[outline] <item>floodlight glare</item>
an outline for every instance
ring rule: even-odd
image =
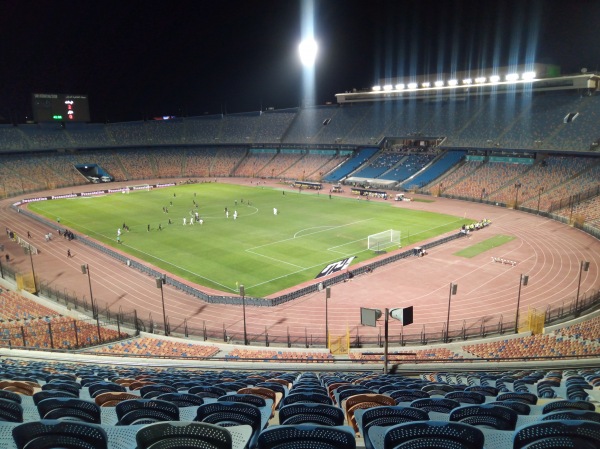
[[[424,82],[420,85],[424,88],[429,88],[431,85],[431,83],[429,82]]]
[[[477,77],[476,79],[475,77],[475,82],[479,84],[487,82],[486,81],[486,77]]]
[[[372,87],[372,90],[375,91],[381,91],[382,89],[383,88],[379,85],[376,85]]]
[[[519,78],[519,74],[517,73],[510,73],[512,74],[508,74],[505,76],[505,80],[511,82],[517,81]]]
[[[386,91],[391,91],[393,87],[391,84],[387,84],[383,86],[383,90]]]
[[[524,72],[521,76],[522,79],[525,80],[531,80],[535,79],[536,76],[536,72]]]
[[[308,67],[312,67],[316,59],[318,48],[317,42],[312,39],[304,39],[299,45],[299,53],[301,62],[303,66]]]
[[[418,84],[414,82],[410,83],[408,83],[407,87],[410,89],[416,89],[418,86]]]
[[[462,83],[466,85],[468,85],[472,84],[473,80],[470,78],[465,78],[467,79],[463,79]]]
[[[491,77],[490,75],[490,82],[493,83],[498,83],[500,80],[500,76],[496,75],[492,75]]]
[[[439,80],[434,83],[435,87],[443,87],[444,85],[444,81]]]
[[[401,90],[405,89],[405,84],[401,83],[397,84],[395,86],[396,91],[397,90]]]
[[[458,80],[454,79],[452,79],[448,81],[448,85],[451,86],[457,86],[458,84]]]

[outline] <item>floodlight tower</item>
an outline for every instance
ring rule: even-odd
[[[314,38],[314,0],[303,0],[301,4],[301,24],[302,40],[298,48],[300,60],[303,66],[302,79],[302,104],[307,105],[315,104],[315,69],[314,67],[318,50],[318,45]]]

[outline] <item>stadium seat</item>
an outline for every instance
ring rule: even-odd
[[[96,424],[101,424],[101,415],[100,406],[93,402],[84,400],[77,398],[71,398],[60,397],[44,399],[37,404],[37,408],[40,416],[43,419],[61,420],[66,419]]]
[[[135,399],[120,402],[115,406],[115,410],[118,420],[117,425],[145,424],[163,421],[179,421],[179,410],[177,406],[169,402],[152,399]]]
[[[301,425],[282,425],[270,427],[261,432],[258,438],[258,449],[293,449],[297,448],[326,449],[356,449],[356,443],[355,436],[351,428],[345,427],[338,427],[320,426],[303,424]]]
[[[448,413],[454,409],[460,406],[459,402],[455,400],[443,398],[425,398],[421,399],[418,399],[410,403],[410,407],[421,409],[429,412]]]
[[[416,421],[401,424],[391,427],[372,426],[369,430],[369,437],[376,449],[411,448],[441,448],[464,449],[484,449],[484,433],[476,427],[466,424],[441,421]]]
[[[19,403],[6,399],[0,399],[0,421],[11,422],[23,422],[23,406]]]
[[[266,424],[260,409],[253,405],[241,402],[232,402],[219,401],[202,405],[198,407],[194,421],[218,425],[219,426],[228,427],[234,425],[249,425],[252,429],[252,434],[250,438],[250,447],[254,447],[259,434],[262,429],[263,422]]]
[[[395,399],[397,403],[404,402],[411,402],[418,399],[426,398],[430,397],[429,393],[421,390],[415,389],[399,389],[401,390],[388,391],[387,394],[391,397]]]
[[[485,426],[494,428],[498,430],[514,430],[518,417],[518,413],[510,408],[498,405],[481,404],[458,407],[452,410],[449,415],[449,421],[465,423],[476,426]]]
[[[574,420],[591,421],[595,422],[600,423],[600,413],[594,411],[584,410],[560,410],[558,411],[550,412],[544,415],[541,419],[541,421],[556,420]]]
[[[173,403],[178,407],[188,407],[201,405],[204,403],[204,399],[192,394],[176,392],[177,393],[163,393],[156,397],[157,400],[161,400]]]
[[[544,421],[523,426],[517,429],[514,436],[514,442],[513,449],[535,449],[539,448],[548,449],[562,449],[566,448],[585,449],[596,449],[600,447],[600,423],[586,421],[572,420],[558,420],[554,421]]]
[[[162,422],[147,425],[140,428],[136,434],[137,449],[172,448],[242,449],[246,447],[251,433],[251,426],[237,426],[226,428],[211,424],[196,422]]]
[[[579,400],[560,400],[551,402],[550,402],[543,407],[542,412],[544,414],[554,411],[577,410],[584,410],[595,411],[595,406],[590,402]]]
[[[481,393],[470,391],[453,391],[448,393],[444,397],[447,399],[452,399],[462,403],[477,404],[481,404],[485,403],[485,396]]]
[[[428,412],[410,407],[394,406],[383,406],[357,410],[354,414],[360,434],[364,440],[366,449],[373,449],[373,444],[369,437],[369,428],[373,426],[388,427],[407,422],[418,421],[428,421],[429,417]]]
[[[292,390],[289,395],[282,399],[281,405],[283,406],[291,404],[298,402],[313,403],[317,403],[331,405],[333,404],[333,400],[326,394],[314,393],[300,392],[296,393],[295,390]]]
[[[284,425],[309,424],[331,426],[340,426],[344,424],[345,416],[341,408],[331,405],[311,403],[298,403],[287,405],[280,408],[279,413],[279,424]]]
[[[42,420],[21,424],[13,429],[13,439],[18,449],[43,449],[58,448],[81,449],[108,449],[108,438],[104,429],[100,425],[79,422],[51,420]]]

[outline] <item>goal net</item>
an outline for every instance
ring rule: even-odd
[[[139,185],[135,185],[127,186],[125,191],[123,192],[126,193],[141,191],[150,191],[152,187],[148,184],[141,184]]]
[[[375,251],[382,251],[388,248],[396,246],[398,247],[401,246],[401,231],[395,230],[390,230],[392,229],[368,236],[368,249]]]

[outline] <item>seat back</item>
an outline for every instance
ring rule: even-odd
[[[195,422],[178,423],[166,422],[161,422],[147,425],[141,428],[136,435],[137,449],[142,449],[166,447],[196,447],[206,449],[231,449],[233,446],[233,439],[232,434],[228,429],[211,424]]]
[[[49,398],[39,402],[37,405],[38,413],[42,419],[68,419],[97,424],[101,424],[101,413],[100,408],[96,403],[76,398]]]
[[[100,425],[70,421],[42,420],[25,423],[18,426],[13,429],[13,439],[18,449],[45,449],[67,447],[71,449],[107,449],[108,445],[108,438],[106,433]]]
[[[397,447],[403,442],[402,446],[418,448],[440,447],[458,449],[484,449],[484,434],[480,429],[466,424],[442,421],[415,421],[401,424],[387,428],[376,426],[370,427],[369,436],[376,448],[391,449]]]
[[[279,424],[284,425],[309,424],[331,426],[340,426],[344,424],[345,416],[343,411],[338,407],[331,405],[312,403],[296,403],[281,407],[279,411]]]
[[[579,449],[596,449],[600,447],[600,423],[576,420],[557,420],[553,421],[543,421],[523,426],[518,429],[515,433],[513,443],[513,449],[520,449],[528,447],[534,443],[537,447],[549,449],[571,447]]]
[[[492,427],[498,430],[514,430],[518,417],[518,413],[510,408],[498,405],[481,404],[458,407],[452,410],[449,416],[449,421],[460,422],[477,426],[485,426]]]
[[[320,426],[301,424],[303,425],[281,425],[267,428],[259,435],[257,449],[292,449],[296,447],[304,447],[314,449],[356,449],[356,441],[352,429],[345,427],[338,427]]]

